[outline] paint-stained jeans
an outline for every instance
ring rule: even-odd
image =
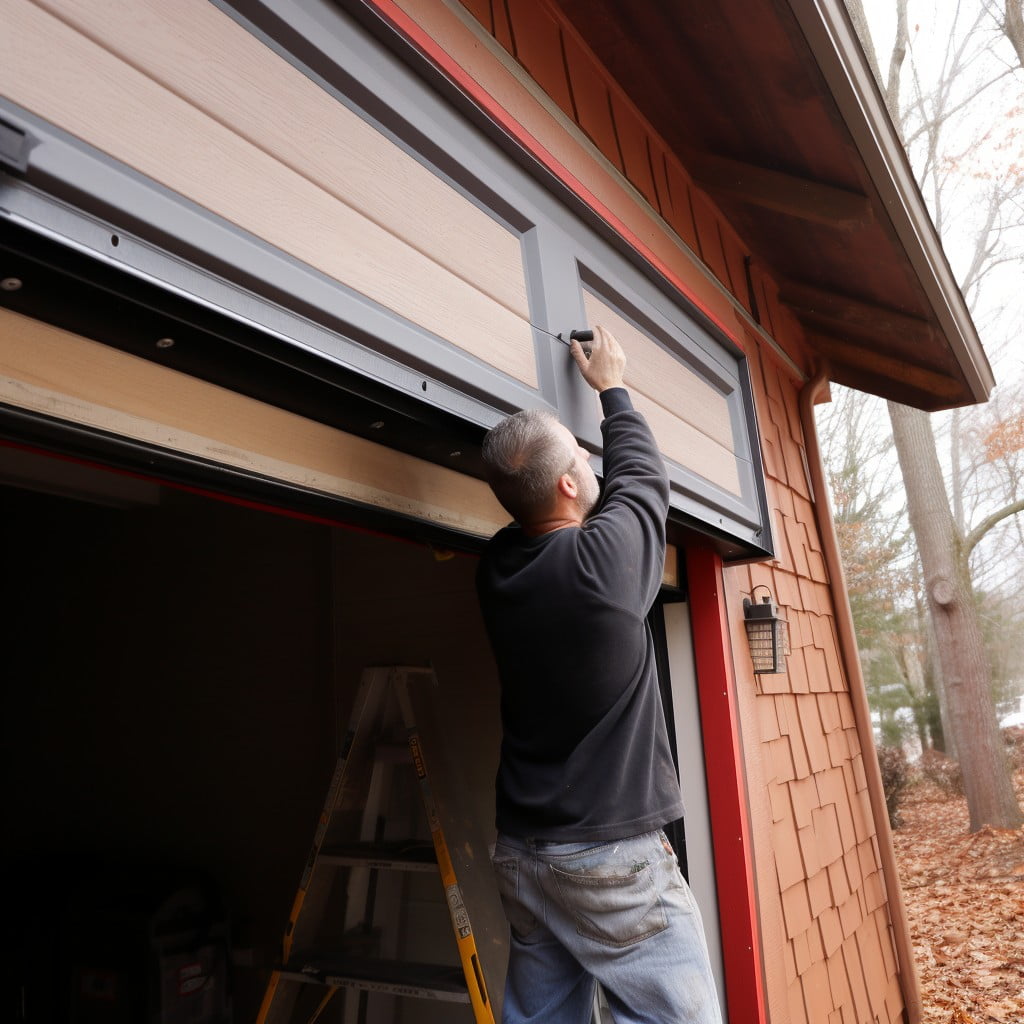
[[[588,1024],[592,1016],[595,979],[601,983],[616,1024],[722,1024],[699,911],[665,834],[660,831],[602,844],[569,844],[515,839],[499,835],[493,860],[498,886],[510,928],[510,952],[504,999],[503,1024]]]

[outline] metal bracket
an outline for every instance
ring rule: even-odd
[[[4,121],[0,120],[0,164],[16,171],[24,173],[28,170],[28,160],[31,143],[30,137],[23,131]]]

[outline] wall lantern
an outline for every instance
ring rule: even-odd
[[[788,622],[781,617],[770,592],[758,602],[748,598],[743,599],[745,626],[755,674],[777,674],[786,672],[784,659],[790,652]]]

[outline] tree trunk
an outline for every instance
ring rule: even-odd
[[[908,515],[918,547],[949,711],[949,725],[960,761],[972,832],[986,825],[1014,829],[1024,822],[1012,785],[1006,753],[998,728],[991,692],[991,677],[978,611],[973,595],[962,537],[955,525],[945,489],[934,437],[927,414],[890,402],[888,406],[896,448],[906,489]]]
[[[1005,0],[1003,28],[1003,32],[1013,47],[1019,64],[1024,67],[1024,5],[1021,0]]]
[[[958,760],[956,748],[956,738],[950,723],[950,709],[943,674],[943,667],[941,663],[935,624],[930,606],[926,598],[925,607],[926,633],[929,669],[938,707],[939,724],[942,735],[942,745],[936,748],[948,756]]]

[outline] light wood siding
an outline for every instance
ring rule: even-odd
[[[0,309],[0,402],[192,455],[296,485],[422,519],[444,527],[487,537],[509,520],[485,483],[274,407],[14,313]]]
[[[64,0],[60,3],[1,0],[5,30],[0,36],[0,94],[392,311],[528,385],[536,387],[537,379],[520,238],[331,96],[205,0],[140,0],[128,6],[113,0]]]
[[[731,493],[739,495],[741,488],[734,451],[732,427],[728,405],[724,396],[685,365],[677,360],[612,308],[585,289],[584,302],[589,323],[608,327],[622,345],[627,356],[626,383],[630,386],[634,405],[647,419],[664,455]]]

